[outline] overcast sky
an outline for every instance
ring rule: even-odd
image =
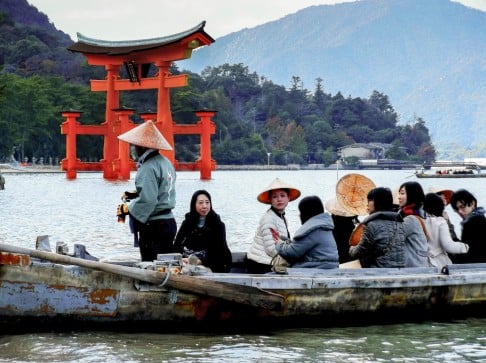
[[[70,35],[73,40],[77,40],[76,32],[92,38],[107,40],[129,40],[154,38],[174,34],[191,28],[206,20],[205,31],[215,39],[233,32],[252,27],[280,18],[312,5],[331,4],[354,1],[355,0],[26,0],[40,11],[47,15],[56,28]],[[486,0],[455,0],[469,6],[486,11]]]

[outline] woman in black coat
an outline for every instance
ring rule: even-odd
[[[190,204],[190,212],[186,214],[177,234],[174,243],[174,251],[182,254],[183,258],[188,258],[192,256],[197,257],[197,263],[209,268],[214,272],[227,272],[230,270],[232,257],[226,241],[226,234],[225,225],[221,220],[218,214],[212,209],[211,198],[210,194],[204,190],[198,190],[193,194]]]

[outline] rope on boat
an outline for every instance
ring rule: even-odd
[[[262,292],[275,296],[280,298],[285,299],[285,297],[283,295],[270,291],[263,289],[257,286],[255,287]]]
[[[169,267],[166,271],[166,275],[164,279],[160,285],[158,286],[163,287],[164,287],[168,281],[170,276],[170,269]]]

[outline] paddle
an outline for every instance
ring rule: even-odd
[[[4,244],[0,244],[0,251],[12,253],[23,254],[57,263],[74,265],[115,274],[154,284],[161,284],[165,282],[165,286],[187,292],[223,299],[229,301],[261,308],[276,310],[283,308],[283,296],[265,291],[255,287],[247,286],[215,281],[207,279],[178,274],[167,274],[162,272],[112,264],[82,259],[45,251],[35,250],[14,246]]]

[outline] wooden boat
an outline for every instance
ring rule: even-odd
[[[238,330],[263,326],[270,328],[298,326],[325,326],[341,324],[373,324],[391,321],[410,321],[481,315],[486,309],[486,264],[479,264],[446,266],[439,271],[435,268],[371,269],[288,269],[285,275],[272,274],[256,275],[245,273],[243,254],[235,254],[233,272],[188,276],[167,272],[163,272],[118,264],[84,260],[55,253],[26,249],[0,244],[0,325],[3,331],[58,329],[68,330],[85,329],[140,329],[175,330],[200,328],[212,330],[218,327]]]
[[[415,175],[419,178],[479,178],[486,177],[486,173],[482,173],[481,168],[478,164],[469,162],[437,162],[430,165],[426,165],[420,172],[416,172]]]
[[[486,177],[486,173],[457,173],[451,172],[453,173],[417,173],[415,174],[417,178],[482,178]]]

